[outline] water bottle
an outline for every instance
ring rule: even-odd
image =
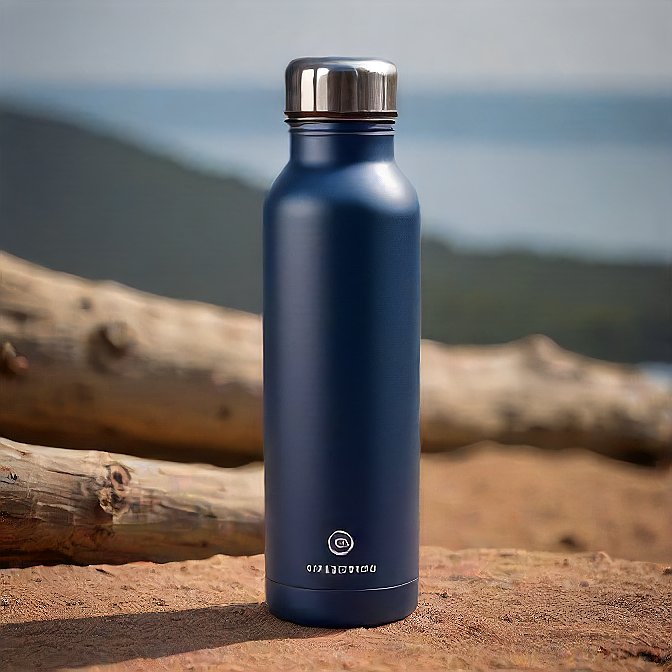
[[[290,159],[270,189],[264,205],[264,435],[266,528],[266,600],[272,614],[295,623],[325,627],[373,626],[405,618],[417,607],[418,567],[420,265],[419,207],[415,190],[394,162],[397,69],[392,63],[375,58],[297,58],[286,69],[286,113],[290,139]]]

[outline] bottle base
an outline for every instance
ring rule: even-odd
[[[418,579],[396,586],[364,590],[312,589],[291,586],[273,581],[266,578],[266,600],[270,613],[283,620],[314,627],[338,628],[371,627],[385,624],[403,619],[414,611],[418,602]]]

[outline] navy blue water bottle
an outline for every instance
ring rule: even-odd
[[[305,58],[292,61],[286,69],[286,112],[290,135],[290,160],[273,185],[264,205],[264,402],[266,534],[266,597],[270,611],[280,618],[302,624],[331,627],[371,626],[398,620],[412,613],[418,601],[419,363],[420,317],[420,221],[416,192],[395,164],[393,143],[396,112],[396,67],[390,62],[369,58]]]

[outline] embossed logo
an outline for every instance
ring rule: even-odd
[[[343,530],[335,530],[329,537],[327,543],[328,543],[328,547],[331,553],[338,556],[343,556],[348,554],[354,547],[354,540],[350,534]]]

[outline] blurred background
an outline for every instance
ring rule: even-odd
[[[261,309],[261,205],[265,191],[288,157],[288,134],[283,122],[283,72],[289,59],[307,55],[379,55],[399,65],[397,161],[418,190],[423,212],[423,336],[448,344],[495,344],[540,332],[573,352],[635,365],[661,381],[672,381],[672,7],[668,0],[473,0],[371,2],[162,0],[0,0],[0,248],[30,261],[93,279],[112,279],[150,292],[257,312]],[[627,557],[671,558],[670,478],[582,453],[566,460],[491,446],[476,452],[475,462],[448,463],[444,456],[424,458],[424,542],[448,545],[503,545],[572,550],[603,548]]]
[[[181,298],[194,298],[252,311],[261,310],[259,208],[265,190],[287,159],[288,138],[283,122],[283,71],[288,60],[301,55],[374,54],[396,61],[400,74],[397,160],[419,191],[424,217],[424,336],[448,343],[498,343],[539,331],[574,351],[617,361],[659,364],[672,362],[672,313],[669,264],[672,254],[672,8],[666,0],[539,0],[420,2],[269,2],[61,0],[56,2],[2,0],[0,27],[0,247],[33,261],[93,278],[113,278],[139,288]]]

